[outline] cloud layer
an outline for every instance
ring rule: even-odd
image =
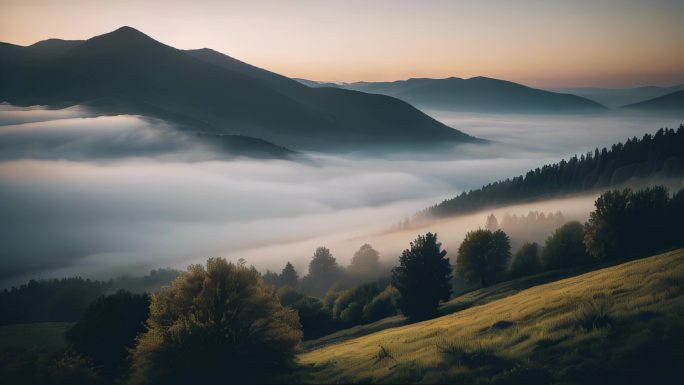
[[[17,283],[27,278],[79,274],[100,279],[124,273],[141,274],[150,268],[171,266],[181,268],[210,256],[242,257],[261,269],[280,269],[288,259],[303,273],[315,247],[327,244],[342,263],[347,263],[355,248],[369,241],[387,258],[393,258],[418,232],[437,231],[454,253],[465,231],[484,224],[484,215],[437,223],[405,232],[385,233],[391,225],[425,207],[457,193],[491,181],[515,175],[570,154],[656,130],[669,122],[649,121],[628,121],[608,117],[580,119],[535,117],[437,116],[446,122],[473,135],[499,141],[493,146],[456,147],[453,153],[434,157],[424,154],[395,154],[386,158],[308,154],[313,162],[238,160],[216,160],[176,130],[162,122],[127,116],[93,118],[80,109],[54,111],[18,109],[4,105],[0,110],[0,228],[0,286]],[[577,200],[508,210],[562,210],[566,217],[582,219],[591,206],[593,196]]]

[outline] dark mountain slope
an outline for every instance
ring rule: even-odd
[[[631,88],[567,88],[550,90],[554,92],[567,93],[577,95],[600,103],[610,108],[616,108],[631,104],[637,103],[665,95],[677,91],[684,90],[684,84],[669,87],[647,86]]]
[[[124,27],[67,48],[65,43],[49,43],[54,49],[37,50],[33,48],[12,46],[0,48],[0,99],[15,104],[87,104],[109,113],[138,113],[176,121],[201,131],[252,136],[297,148],[357,147],[385,145],[412,147],[418,144],[435,144],[444,141],[456,143],[476,140],[436,121],[405,103],[395,99],[340,90],[322,91],[303,86],[292,80],[208,50],[184,52],[158,42],[132,28]]]
[[[599,112],[605,110],[604,106],[590,100],[573,95],[556,93],[532,88],[512,82],[484,77],[477,77],[466,79],[452,77],[444,79],[434,79],[424,78],[390,82],[362,82],[337,85],[337,87],[392,96],[404,100],[421,108],[456,111],[491,112],[498,113],[572,113]],[[335,84],[325,83],[330,86]]]
[[[641,102],[628,105],[623,108],[627,109],[649,112],[655,112],[676,113],[680,114],[684,113],[684,90],[682,90]]]
[[[40,41],[31,45],[25,48],[31,51],[36,53],[45,54],[51,54],[55,55],[62,54],[75,47],[81,45],[86,41],[80,40],[73,40],[51,39],[46,40]]]

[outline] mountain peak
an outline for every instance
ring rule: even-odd
[[[133,50],[139,53],[151,54],[152,52],[167,51],[171,48],[145,34],[134,28],[127,26],[123,26],[111,32],[90,38],[83,44],[77,47],[76,54],[86,53],[91,54],[95,53],[102,54],[112,54],[116,55],[119,52]]]
[[[127,44],[144,42],[151,43],[162,44],[135,28],[127,26],[123,26],[111,32],[91,38],[87,41],[114,42],[123,43]]]

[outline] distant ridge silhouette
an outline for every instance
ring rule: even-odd
[[[131,27],[122,27],[112,32],[83,41],[49,40],[27,47],[4,44],[0,47],[0,100],[19,105],[39,104],[58,105],[85,104],[106,113],[133,113],[152,116],[181,123],[188,129],[211,133],[243,135],[262,139],[295,149],[319,149],[338,148],[346,150],[366,147],[410,148],[481,141],[444,125],[404,102],[391,97],[337,89],[315,89],[304,86],[291,79],[250,65],[208,49],[183,51],[161,43]]]
[[[642,111],[646,112],[675,113],[680,115],[684,115],[684,90],[663,95],[659,97],[625,106],[626,109]]]
[[[387,95],[404,100],[421,108],[452,111],[464,111],[498,113],[585,113],[600,112],[606,110],[604,106],[596,102],[575,95],[552,92],[533,88],[508,81],[479,76],[467,79],[453,77],[442,79],[419,78],[390,82],[364,82],[337,84],[333,83],[319,83],[301,80],[305,84],[312,86],[334,87]]]

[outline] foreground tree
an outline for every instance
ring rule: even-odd
[[[401,294],[396,304],[405,316],[420,318],[434,314],[440,302],[449,300],[451,293],[450,281],[452,276],[452,271],[446,251],[441,249],[441,244],[437,240],[437,234],[428,233],[424,236],[418,236],[415,241],[410,243],[410,248],[403,251],[399,259],[400,265],[392,269],[392,284]]]
[[[148,331],[140,337],[133,353],[133,382],[145,384],[206,384],[231,382],[240,383],[264,380],[260,376],[286,368],[293,363],[295,346],[300,341],[302,334],[296,311],[282,306],[273,288],[264,284],[259,273],[253,267],[231,264],[220,258],[209,258],[206,266],[192,265],[168,287],[153,295],[147,325]]]
[[[541,256],[544,264],[547,268],[552,269],[562,268],[582,265],[592,261],[586,251],[583,243],[584,231],[582,224],[576,221],[571,221],[558,228],[554,232],[547,240]]]
[[[479,279],[483,287],[485,287],[499,276],[506,271],[509,260],[511,256],[510,249],[511,251],[510,241],[506,233],[500,230],[493,232],[489,230],[479,229],[477,230],[468,232],[458,250],[458,256],[456,264],[456,270],[457,276],[464,278],[470,282]]]
[[[99,298],[87,307],[81,319],[64,334],[72,349],[90,359],[101,369],[101,373],[110,378],[124,374],[128,369],[128,350],[134,347],[136,336],[144,331],[144,324],[148,317],[150,300],[148,294],[134,294],[121,290],[115,294]]]

